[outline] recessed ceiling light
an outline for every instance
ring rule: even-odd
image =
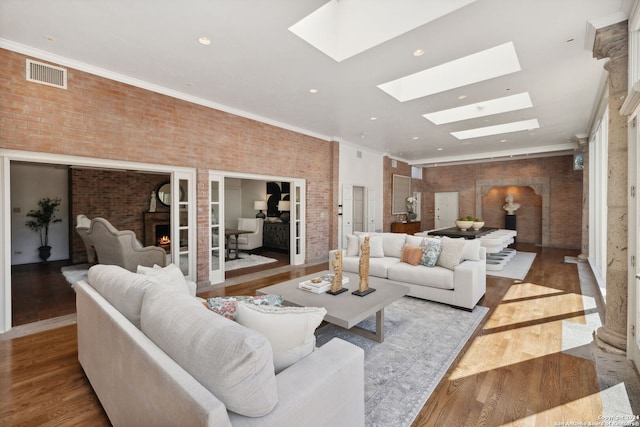
[[[46,38],[48,42],[52,43],[54,42],[54,38],[51,36],[47,36]]]
[[[211,44],[211,40],[209,38],[202,36],[204,37],[200,37],[198,40],[199,43],[205,46],[209,46]]]
[[[437,151],[441,151],[444,149],[440,147],[441,148],[437,148]]]
[[[421,56],[425,54],[425,51],[422,49],[417,49],[413,52],[413,56],[417,57]]]
[[[314,94],[318,93],[318,89],[313,88],[309,90],[310,93]]]
[[[467,95],[461,95],[457,97],[459,98],[457,99],[462,100],[467,98]]]
[[[419,138],[418,136],[415,136],[411,139],[416,140],[420,139]]]
[[[502,143],[507,142],[507,139],[501,139],[500,142]]]
[[[373,121],[377,120],[377,117],[370,117],[370,120]]]

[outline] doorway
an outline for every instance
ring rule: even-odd
[[[454,226],[456,220],[459,214],[459,192],[439,192],[434,194],[435,217],[434,228],[437,229],[450,227]]]
[[[366,221],[366,209],[365,188],[360,186],[353,186],[353,207],[352,211],[353,217],[353,232],[362,232],[366,231],[365,227]]]

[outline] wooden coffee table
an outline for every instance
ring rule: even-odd
[[[273,294],[282,295],[287,303],[298,306],[324,307],[327,311],[324,321],[346,329],[370,339],[380,342],[384,342],[384,308],[388,305],[409,293],[409,286],[374,277],[369,277],[369,287],[377,290],[363,297],[355,296],[351,292],[358,289],[359,279],[358,273],[343,273],[343,277],[349,277],[349,282],[344,287],[350,290],[335,296],[327,293],[317,294],[299,289],[299,283],[331,272],[324,271],[313,274],[297,278],[257,290],[257,295]],[[376,328],[375,332],[355,326],[373,314],[376,314]]]

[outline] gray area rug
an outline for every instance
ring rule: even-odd
[[[367,426],[410,426],[413,421],[464,345],[488,312],[488,308],[478,306],[471,312],[453,308],[445,305],[410,297],[404,297],[385,308],[385,342],[377,343],[338,327],[330,325],[320,330],[317,339],[317,345],[321,346],[334,337],[338,337],[361,347],[365,352],[365,413]],[[359,325],[370,330],[375,330],[375,316],[371,316]]]

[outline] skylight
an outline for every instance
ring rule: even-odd
[[[450,133],[459,140],[495,135],[519,131],[535,129],[539,128],[539,124],[537,119],[530,119],[532,120],[527,120],[491,126]]]
[[[512,41],[504,44],[439,65],[377,86],[401,102],[405,102],[411,100],[482,81],[516,72],[521,70],[514,46]]]
[[[426,114],[422,116],[437,125],[503,113],[533,107],[528,91],[519,94],[490,100]]]
[[[387,41],[472,3],[477,0],[423,0],[419,1],[411,0],[377,1],[363,0],[332,0],[289,28],[296,35],[338,62],[342,61]]]

